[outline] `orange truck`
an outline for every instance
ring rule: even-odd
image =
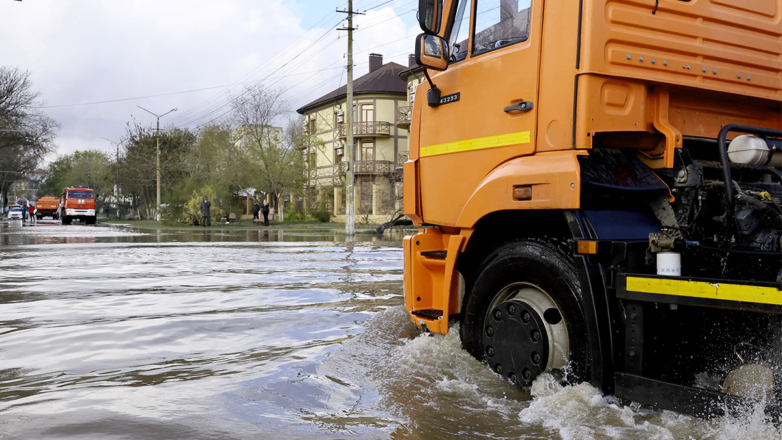
[[[39,220],[46,216],[52,217],[54,219],[58,219],[58,213],[59,209],[60,199],[53,197],[43,197],[38,200],[36,205],[37,213],[37,217]]]
[[[60,217],[63,225],[70,225],[75,220],[80,220],[87,224],[96,224],[95,194],[93,190],[85,186],[73,186],[68,188],[64,188],[61,198],[60,207]]]
[[[446,333],[457,322],[464,348],[511,384],[526,388],[543,372],[571,383],[585,381],[620,399],[701,416],[718,415],[766,395],[768,412],[779,412],[782,386],[782,353],[777,349],[782,320],[782,0],[420,0],[416,59],[427,77],[417,91],[412,117],[409,160],[404,165],[404,211],[421,230],[404,240],[405,306],[413,323],[434,333]]]

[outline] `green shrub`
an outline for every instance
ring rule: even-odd
[[[182,214],[182,222],[197,226],[201,224],[202,218],[200,208],[204,196],[208,197],[211,203],[210,214],[213,223],[219,222],[221,218],[225,216],[225,212],[217,203],[218,198],[216,193],[211,187],[207,186],[198,190],[194,191],[190,199],[184,204]]]
[[[296,211],[287,212],[287,210],[284,214],[284,220],[286,223],[291,222],[302,222],[306,221],[306,216],[303,211],[295,210]]]
[[[321,222],[329,222],[331,219],[331,213],[325,210],[319,210],[317,211],[311,211],[310,215],[314,221]]]

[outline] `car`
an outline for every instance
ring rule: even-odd
[[[13,219],[17,219],[22,220],[23,218],[23,209],[24,209],[21,205],[15,204],[10,207],[8,213],[7,217],[9,220]]]

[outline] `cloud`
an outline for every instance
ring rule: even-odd
[[[114,147],[102,137],[117,140],[123,135],[126,122],[133,116],[141,123],[154,125],[154,117],[136,108],[138,104],[160,114],[176,106],[179,111],[165,117],[161,122],[194,127],[226,112],[230,108],[225,105],[229,90],[235,93],[247,83],[262,81],[264,85],[283,89],[291,111],[345,83],[344,67],[347,44],[345,33],[329,29],[345,17],[333,12],[336,6],[343,7],[343,1],[325,2],[314,0],[283,1],[279,0],[218,2],[213,0],[141,0],[70,2],[55,0],[0,2],[0,40],[7,42],[0,46],[0,58],[4,64],[31,71],[35,85],[49,105],[80,103],[153,95],[237,83],[234,87],[104,104],[49,108],[45,111],[62,124],[57,155],[92,148],[113,151]],[[355,49],[356,78],[367,72],[369,52],[384,53],[386,62],[393,61],[406,65],[415,32],[413,22],[417,0],[397,0],[379,10],[373,10],[356,18]],[[320,21],[314,29],[305,29]]]

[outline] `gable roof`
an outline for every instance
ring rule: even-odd
[[[406,82],[399,77],[400,73],[408,69],[400,64],[391,62],[383,65],[373,72],[364,75],[353,81],[353,91],[354,95],[377,93],[407,95]],[[343,86],[313,101],[298,109],[297,113],[302,114],[312,109],[319,107],[332,101],[336,101],[347,98],[347,87]]]

